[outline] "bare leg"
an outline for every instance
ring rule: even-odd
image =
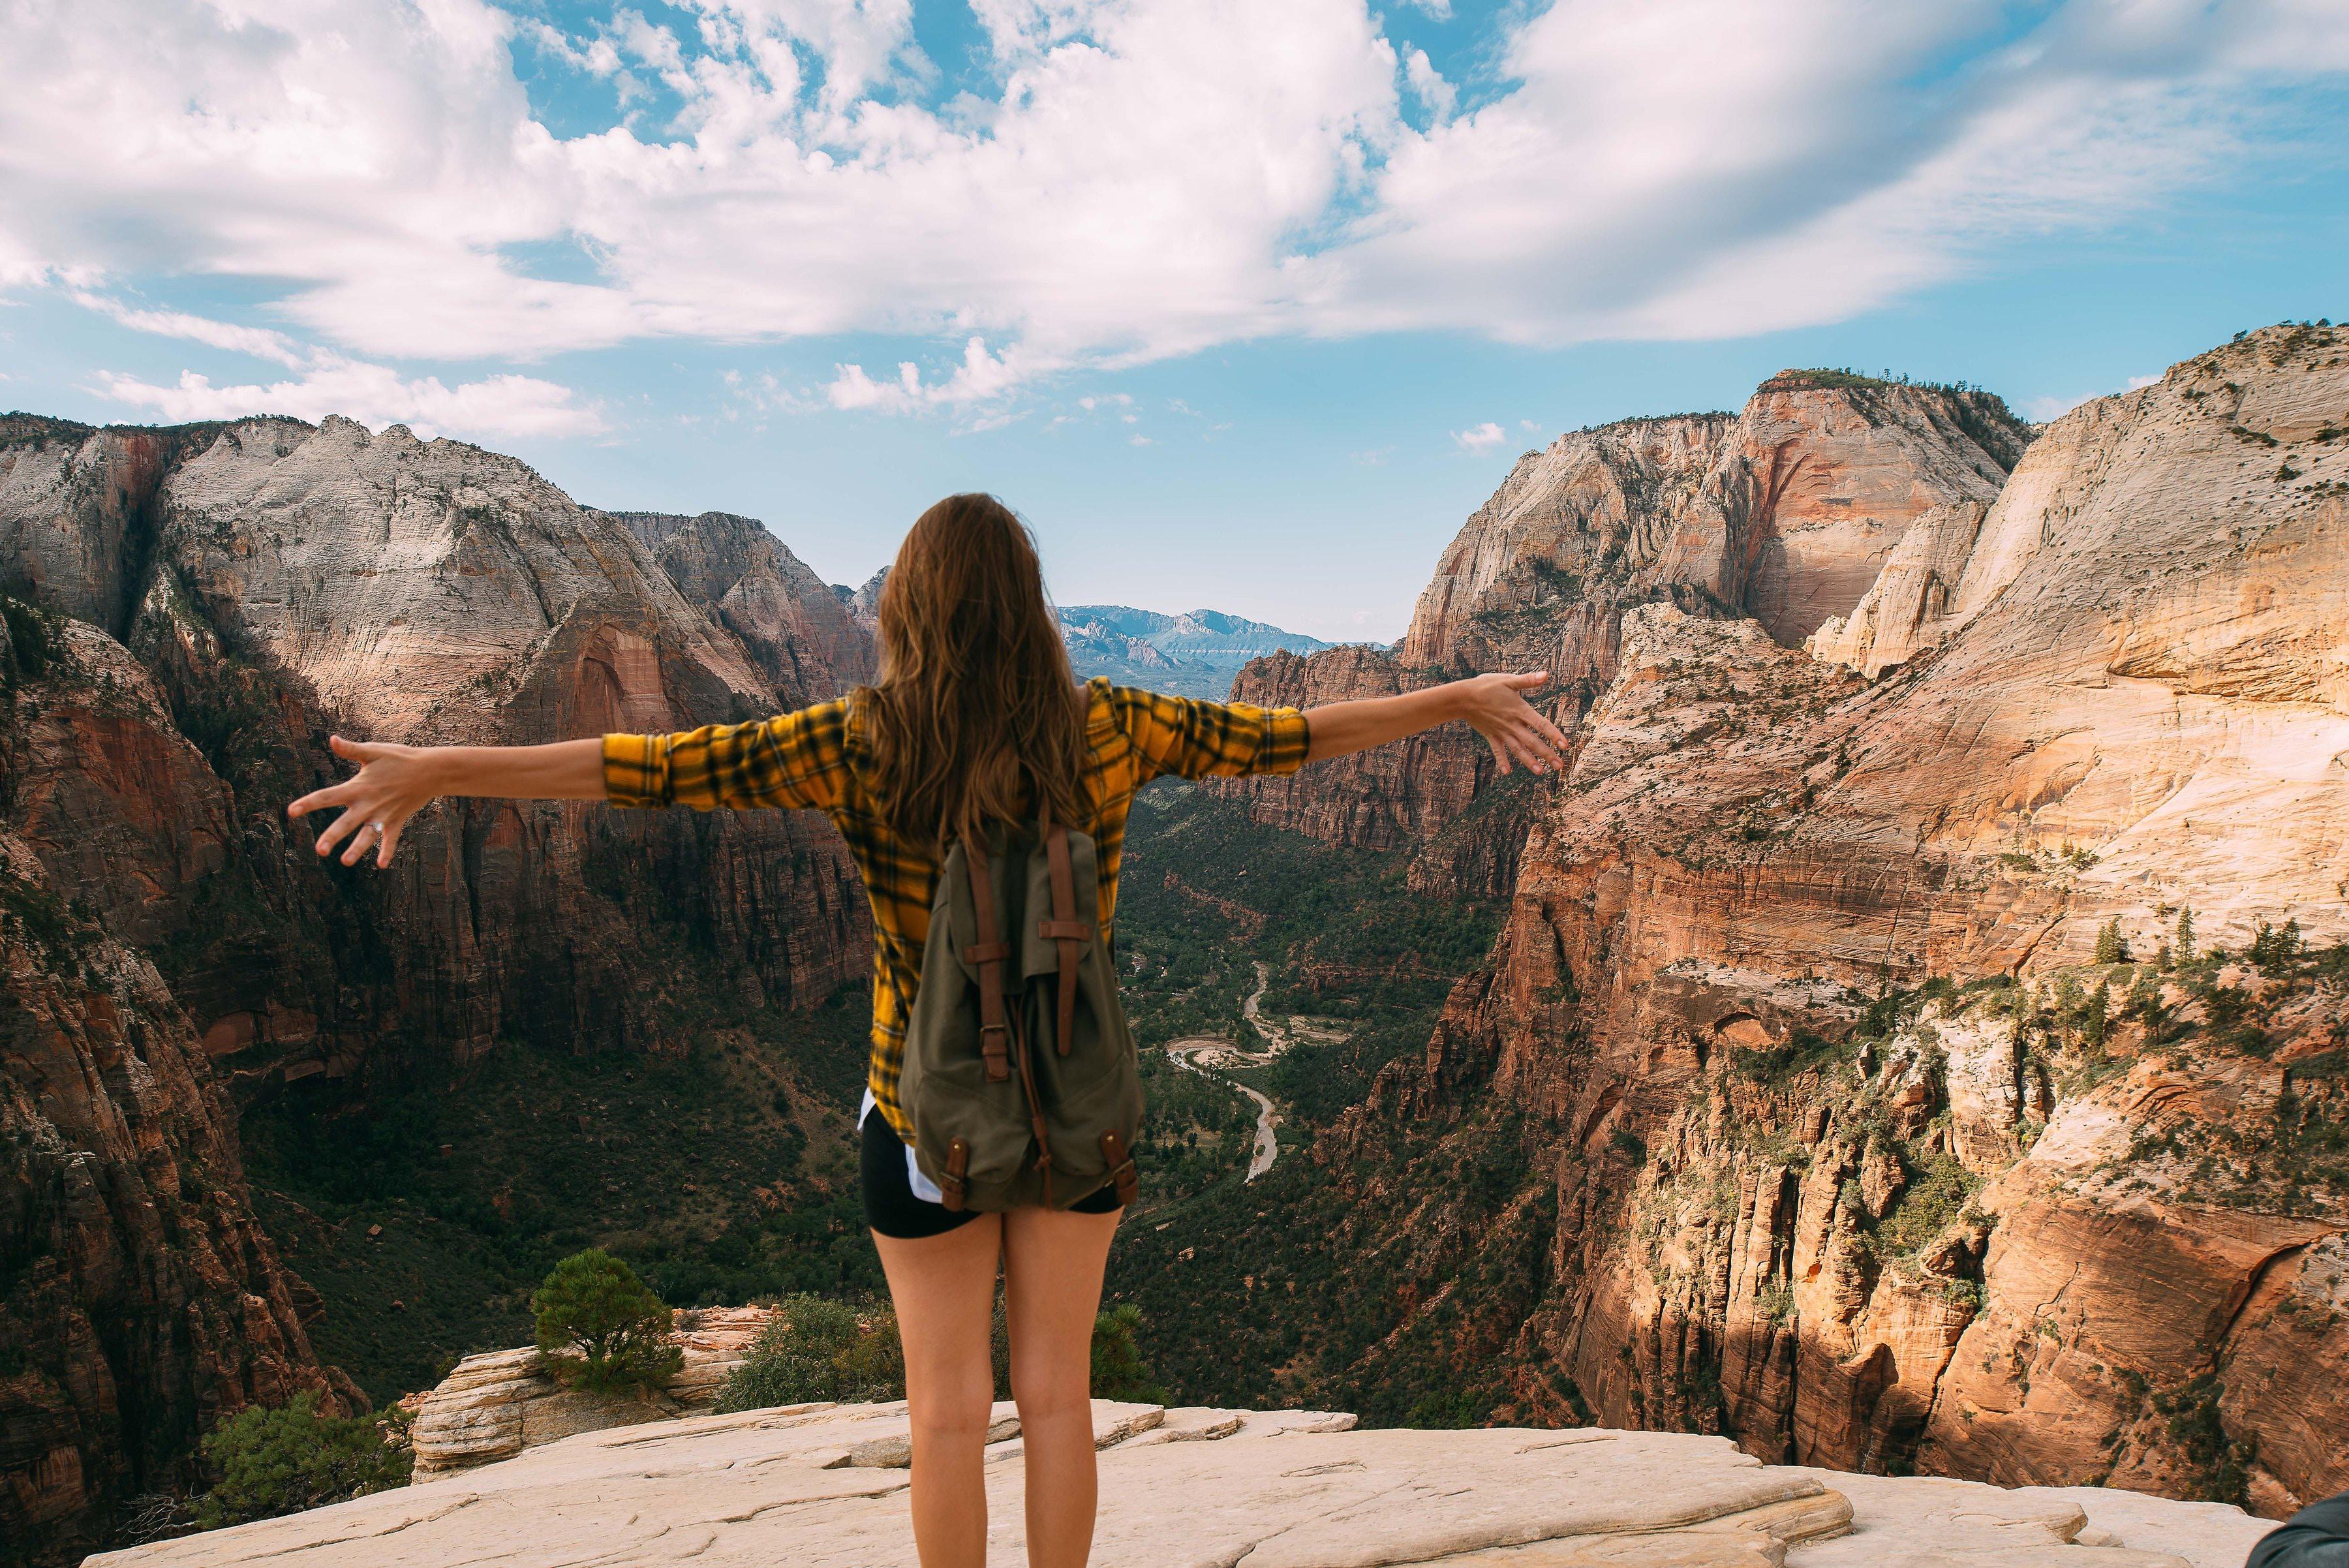
[[[1012,1385],[1020,1417],[1025,1459],[1027,1544],[1030,1568],[1084,1568],[1089,1557],[1096,1508],[1096,1472],[1090,1402],[1092,1331],[1099,1305],[1106,1255],[1120,1214],[1092,1215],[1023,1207],[1004,1216],[1005,1283]]]
[[[912,1444],[911,1503],[917,1553],[922,1568],[984,1568],[988,1519],[982,1471],[984,1438],[994,1392],[988,1335],[1003,1230],[1000,1216],[988,1214],[942,1235],[909,1240],[874,1235],[893,1298],[905,1350]]]

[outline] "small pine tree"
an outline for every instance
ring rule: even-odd
[[[2114,917],[2099,929],[2095,942],[2095,961],[2100,964],[2116,964],[2129,961],[2130,952],[2117,917]]]
[[[2100,981],[2095,992],[2090,994],[2085,1005],[2082,1027],[2083,1036],[2091,1046],[2102,1047],[2107,1036],[2111,1002],[2111,982],[2106,979]]]
[[[1126,1302],[1097,1314],[1092,1344],[1091,1390],[1094,1397],[1162,1405],[1168,1400],[1168,1393],[1155,1382],[1142,1355],[1136,1336],[1143,1320],[1138,1306]]]
[[[682,1352],[667,1340],[675,1315],[626,1262],[599,1249],[590,1249],[558,1262],[532,1298],[537,1345],[552,1369],[566,1383],[598,1392],[659,1387],[682,1368]]]
[[[2195,923],[2191,908],[2181,908],[2177,922],[2175,942],[2175,961],[2181,963],[2192,963],[2197,956]]]
[[[408,1484],[414,1454],[404,1439],[404,1414],[378,1417],[320,1417],[315,1394],[305,1392],[279,1408],[250,1407],[223,1421],[203,1438],[200,1449],[205,1469],[217,1479],[195,1504],[194,1518],[200,1529],[212,1530],[303,1511]]]

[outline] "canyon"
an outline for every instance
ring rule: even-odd
[[[1308,1395],[1449,1369],[1505,1417],[1720,1431],[1765,1460],[2230,1497],[2272,1515],[2349,1485],[2339,1389],[2349,1368],[2349,1147],[2341,1083],[2349,1029],[2349,331],[2288,326],[2246,334],[2134,392],[2088,402],[2031,438],[1963,392],[1789,374],[1764,386],[1744,413],[1607,426],[1528,457],[1452,545],[1395,653],[1268,660],[1242,673],[1244,692],[1337,698],[1475,668],[1549,668],[1575,757],[1564,780],[1523,787],[1496,843],[1461,852],[1490,767],[1456,738],[1317,776],[1227,786],[1250,813],[1336,842],[1403,848],[1416,885],[1461,897],[1506,885],[1509,910],[1490,962],[1458,986],[1423,1053],[1395,1062],[1312,1150],[1346,1233],[1323,1268],[1373,1260],[1396,1295],[1299,1383]]]
[[[13,416],[0,421],[0,577],[15,590],[0,652],[0,1537],[52,1561],[88,1547],[109,1508],[182,1483],[197,1432],[235,1407],[317,1391],[331,1411],[368,1401],[310,1342],[323,1303],[256,1222],[240,1152],[240,1110],[300,1100],[332,1125],[402,1085],[429,1094],[488,1056],[530,1050],[674,1054],[698,1033],[805,1007],[864,973],[870,919],[854,868],[830,825],[794,814],[622,814],[558,804],[443,803],[420,817],[389,874],[318,865],[284,803],[344,772],[324,750],[329,731],[394,742],[519,742],[740,719],[831,695],[870,673],[871,643],[834,595],[755,522],[611,514],[580,507],[515,460],[403,430],[264,419],[148,431]],[[783,1125],[846,1111],[780,1049],[759,1059]],[[802,1175],[781,1157],[757,1178],[789,1194]]]
[[[1127,1229],[1112,1284],[1149,1303],[1174,1375],[1382,1422],[1670,1430],[1748,1462],[2225,1499],[2270,1516],[2349,1483],[2349,330],[2281,327],[2249,334],[2036,430],[1979,390],[1789,370],[1737,411],[1633,420],[1571,433],[1524,458],[1449,545],[1397,645],[1271,652],[1239,670],[1235,697],[1306,706],[1501,668],[1549,670],[1542,704],[1572,739],[1567,776],[1501,775],[1475,736],[1448,730],[1277,780],[1207,783],[1129,861],[1254,992],[1282,1015],[1330,1015],[1400,978],[1432,986],[1429,1025],[1327,1116],[1284,1117],[1278,1159]],[[832,695],[872,676],[872,597],[831,588],[752,518],[596,511],[495,452],[330,418],[137,429],[7,415],[0,439],[0,1535],[44,1565],[99,1546],[123,1504],[191,1483],[193,1439],[223,1413],[308,1391],[346,1410],[419,1388],[509,1331],[549,1252],[617,1235],[701,1302],[778,1288],[868,1289],[843,1136],[859,1077],[868,909],[838,836],[812,814],[612,813],[584,805],[446,802],[418,819],[391,873],[319,865],[283,803],[338,775],[326,736],[510,742],[743,719]],[[1397,867],[1386,951],[1258,950],[1259,895],[1183,858],[1247,828],[1266,885],[1286,844],[1364,852]],[[1269,627],[1168,620],[1214,659]],[[1475,930],[1477,959],[1429,961],[1444,925]],[[1090,607],[1086,625],[1154,648],[1116,607]]]

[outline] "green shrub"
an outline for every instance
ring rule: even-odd
[[[674,1314],[626,1263],[599,1249],[590,1249],[558,1262],[532,1298],[537,1345],[555,1376],[576,1386],[600,1392],[661,1386],[682,1367],[682,1351],[667,1341]]]
[[[408,1484],[413,1455],[405,1439],[406,1414],[395,1411],[380,1417],[320,1417],[315,1394],[304,1393],[280,1408],[248,1407],[220,1424],[202,1441],[201,1453],[206,1470],[218,1479],[195,1504],[196,1523],[208,1530],[295,1512]]]
[[[1138,1306],[1126,1302],[1097,1314],[1091,1349],[1091,1392],[1095,1398],[1164,1405],[1170,1399],[1166,1390],[1154,1380],[1142,1355],[1136,1337],[1143,1318]]]
[[[778,1316],[766,1326],[720,1387],[714,1408],[723,1413],[820,1401],[864,1402],[904,1397],[905,1379],[903,1351],[895,1315],[885,1311],[862,1317],[849,1303],[803,1293],[780,1302]]]

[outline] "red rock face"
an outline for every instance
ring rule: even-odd
[[[453,441],[265,420],[167,432],[97,431],[33,421],[0,431],[0,579],[24,584],[54,615],[37,641],[0,649],[0,826],[13,890],[0,909],[0,1532],[66,1561],[134,1492],[183,1482],[196,1434],[222,1414],[306,1387],[357,1392],[317,1364],[295,1305],[312,1300],[252,1221],[227,1092],[378,1073],[448,1069],[520,1038],[543,1047],[660,1051],[678,1045],[688,992],[787,1009],[858,978],[868,961],[869,910],[848,855],[829,825],[802,814],[618,814],[585,805],[443,802],[414,823],[389,873],[323,867],[309,852],[323,821],[288,826],[284,803],[347,772],[323,750],[330,730],[375,740],[526,742],[762,716],[862,678],[871,647],[835,596],[747,519],[698,519],[657,532],[665,557],[616,518],[579,508],[521,464]],[[402,1039],[432,1043],[437,1069],[398,1058]]]
[[[356,1388],[314,1357],[303,1324],[315,1297],[283,1264],[253,1217],[241,1170],[234,1115],[189,1023],[151,964],[68,909],[24,840],[0,830],[0,1532],[16,1549],[69,1562],[95,1545],[96,1504],[171,1483],[201,1428],[249,1403],[279,1404],[307,1389],[329,1410],[366,1407]]]
[[[2314,943],[2349,940],[2338,885],[2349,835],[2349,704],[2338,679],[2349,652],[2349,445],[2320,435],[2349,424],[2348,333],[2271,329],[2178,367],[2160,385],[2085,407],[2047,431],[1995,498],[1892,483],[1892,464],[1861,485],[1747,457],[1773,517],[1795,496],[1813,539],[1784,550],[1785,587],[1760,594],[1769,554],[1716,546],[1696,479],[1671,537],[1686,561],[1754,563],[1684,580],[1741,593],[1753,620],[1657,602],[1613,614],[1571,774],[1533,810],[1490,970],[1458,990],[1423,1060],[1392,1064],[1314,1158],[1422,1199],[1363,1233],[1384,1270],[1479,1251],[1449,1220],[1441,1171],[1480,1137],[1519,1140],[1554,1211],[1547,1285],[1532,1315],[1479,1323],[1467,1274],[1447,1298],[1464,1343],[1511,1343],[1508,1394],[1520,1414],[1723,1431],[1768,1459],[2231,1497],[2272,1514],[2349,1485],[2338,1392],[2349,1375],[2349,1180],[2337,1054],[2349,1014],[2344,978],[2296,958],[2174,979],[2142,1004],[2122,999],[2153,972],[2093,961],[2107,921],[2143,961],[2191,907],[2202,940],[2245,950],[2260,920],[2294,920]],[[1463,607],[1494,603],[1512,560],[1545,559],[1577,529],[1545,517],[1505,549],[1463,535],[1405,643],[1425,659],[1508,646]],[[1793,578],[1886,540],[1825,525],[1844,493],[1927,532],[1873,586]],[[1870,1020],[1878,997],[1935,977],[1992,984]],[[1257,805],[1332,837],[1369,816],[1341,783],[1353,815],[1316,817],[1293,789]],[[1398,1128],[1450,1130],[1426,1169],[1380,1168]],[[1598,621],[1565,604],[1517,633],[1517,648]],[[1643,473],[1689,475],[1657,456],[1702,445],[1694,424],[1651,443]],[[1790,646],[1817,613],[1849,617],[1808,655]],[[1785,394],[1766,388],[1740,424],[1778,421]],[[1834,605],[1906,606],[1869,622]],[[1833,441],[1879,438],[1814,418]]]

